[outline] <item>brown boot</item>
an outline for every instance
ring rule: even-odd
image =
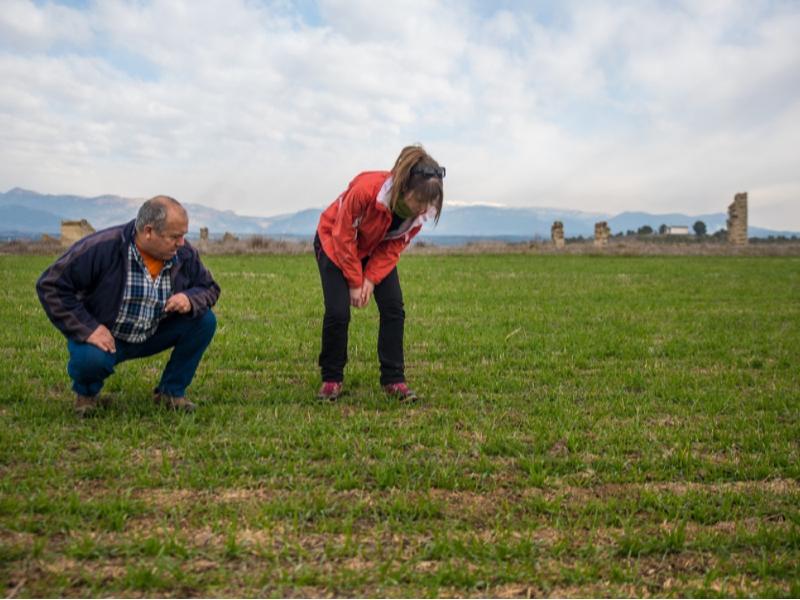
[[[77,417],[82,418],[91,416],[97,412],[98,406],[98,395],[88,396],[84,396],[76,393],[74,403],[74,412]]]
[[[190,402],[184,397],[177,398],[161,392],[157,389],[153,389],[152,393],[152,397],[155,404],[165,406],[167,409],[172,410],[181,411],[187,413],[192,413],[196,411],[196,405]]]

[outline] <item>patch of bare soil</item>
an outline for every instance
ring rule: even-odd
[[[185,532],[187,545],[200,552],[195,558],[177,561],[182,577],[201,582],[205,573],[213,578],[220,572],[225,572],[226,586],[209,590],[189,587],[181,592],[183,596],[208,596],[210,591],[222,597],[254,596],[253,580],[261,581],[265,595],[279,581],[299,567],[324,579],[345,571],[364,583],[358,590],[372,596],[386,595],[375,584],[382,563],[388,561],[398,567],[407,563],[409,573],[422,576],[456,572],[486,578],[485,586],[491,584],[493,564],[477,565],[464,558],[429,559],[425,557],[425,549],[432,540],[431,536],[406,536],[374,531],[367,535],[346,540],[342,535],[293,535],[284,531],[279,537],[264,532],[247,530],[240,531],[237,542],[243,546],[243,557],[238,559],[225,558],[223,550],[227,537],[205,529]],[[577,578],[588,565],[579,558],[580,545],[573,545],[573,550],[554,555],[545,539],[536,539],[543,543],[541,551],[531,556],[531,583],[519,582],[477,589],[449,587],[438,590],[441,597],[497,597],[501,598],[554,597],[663,597],[681,593],[689,584],[700,590],[707,584],[704,575],[718,567],[717,560],[713,555],[688,552],[637,558],[617,557],[613,545],[595,556],[604,562],[599,578],[589,575],[585,584],[568,584],[573,572]],[[151,559],[119,558],[81,561],[47,554],[47,560],[18,561],[5,571],[7,591],[21,583],[47,589],[48,582],[69,587],[70,595],[86,595],[87,579],[95,584],[120,585],[132,568],[140,568]],[[734,582],[722,577],[712,589],[732,595],[760,590],[761,581],[743,576]],[[284,597],[340,597],[349,595],[325,586],[281,587]],[[142,593],[146,597],[174,596],[181,586],[176,580],[175,585]],[[612,584],[612,567],[628,575],[635,583]],[[482,537],[487,544],[492,541],[492,532],[461,533],[461,540],[465,545],[471,536]],[[356,553],[337,553],[349,542]],[[743,563],[751,558],[733,556],[728,558]],[[59,548],[48,548],[45,552],[57,552]]]
[[[442,597],[592,597],[603,596],[660,597],[681,594],[688,582],[699,590],[706,585],[705,575],[718,567],[718,557],[712,553],[684,551],[655,556],[629,557],[618,556],[619,541],[629,533],[618,528],[570,525],[567,511],[581,509],[591,502],[612,501],[648,493],[684,495],[693,491],[711,496],[730,491],[796,496],[800,490],[796,480],[778,479],[758,482],[704,483],[668,482],[584,487],[530,488],[521,491],[501,488],[488,492],[433,490],[424,492],[351,490],[327,492],[328,504],[345,506],[357,503],[367,508],[350,533],[329,533],[289,517],[254,528],[243,515],[237,523],[198,524],[193,516],[177,522],[166,515],[174,506],[211,505],[236,505],[245,510],[269,502],[307,499],[308,493],[269,488],[235,488],[215,490],[149,489],[131,491],[131,498],[146,504],[153,513],[131,518],[123,532],[85,530],[53,535],[42,542],[34,533],[13,532],[0,527],[0,546],[28,552],[0,566],[7,594],[44,595],[48,585],[69,586],[69,594],[86,595],[88,581],[117,586],[129,576],[131,570],[156,559],[141,556],[136,550],[126,556],[125,547],[137,548],[146,539],[173,541],[186,548],[191,559],[174,558],[183,573],[199,581],[226,573],[226,584],[213,592],[230,596],[259,595],[252,587],[254,577],[266,582],[265,595],[281,577],[302,565],[303,569],[329,577],[334,573],[348,572],[370,587],[387,560],[398,566],[405,564],[416,577],[447,571],[479,576],[492,569],[493,561],[472,563],[469,552],[462,556],[431,559],[430,548],[437,543],[452,544],[454,548],[531,547],[531,565],[535,565],[536,579],[495,587],[473,589],[449,588],[439,590]],[[431,518],[431,531],[394,532],[381,518],[381,508],[400,498],[412,505],[424,499],[438,507],[439,516]],[[702,537],[730,537],[742,532],[754,533],[763,529],[778,530],[790,527],[782,515],[705,525],[692,522],[685,524],[686,545]],[[533,498],[559,503],[566,520],[557,522],[547,517],[520,520],[515,528],[514,507],[523,507]],[[593,563],[601,562],[602,581],[571,585],[567,573],[588,568],[582,553],[592,547]],[[760,590],[761,581],[745,577],[733,582],[720,577],[718,593],[744,594]],[[92,539],[102,551],[95,560],[68,558],[68,549]],[[181,588],[176,580],[175,585],[142,593],[151,598],[160,594],[209,595],[209,589]],[[282,589],[282,595],[343,595],[322,585]],[[679,523],[646,524],[636,533],[645,537],[664,535]],[[76,492],[89,500],[117,493],[96,485],[77,487]],[[612,584],[611,566],[631,574],[632,583]],[[753,558],[745,548],[725,559],[743,565]],[[385,594],[387,590],[375,587],[374,594]],[[497,515],[503,515],[503,524],[498,527]],[[434,531],[440,518],[443,530]]]
[[[645,493],[685,495],[691,492],[712,496],[728,492],[746,493],[765,492],[778,496],[800,494],[800,483],[792,479],[771,479],[773,480],[705,483],[691,482],[649,482],[641,484],[599,484],[583,486],[561,485],[545,488],[531,487],[517,490],[501,487],[487,492],[457,491],[437,489],[422,492],[394,490],[370,491],[361,490],[325,491],[325,497],[330,505],[351,505],[357,502],[369,510],[380,503],[400,498],[413,502],[428,498],[436,502],[445,517],[457,519],[467,517],[479,519],[503,511],[525,499],[538,498],[548,502],[560,501],[567,507],[579,508],[589,502],[636,498]],[[235,504],[241,506],[256,506],[278,499],[289,500],[293,498],[302,499],[308,496],[308,492],[295,492],[273,487],[254,487],[250,488],[222,488],[217,490],[171,489],[160,488],[125,490],[131,499],[142,501],[157,511],[175,508],[196,505]],[[97,480],[76,482],[74,490],[81,499],[89,501],[118,496],[119,490],[107,487]],[[564,442],[557,442],[550,451],[555,453],[568,452]]]

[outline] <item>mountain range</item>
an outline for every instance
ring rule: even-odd
[[[691,229],[695,221],[703,221],[709,234],[726,227],[727,213],[719,213],[690,216],[678,213],[654,214],[643,212],[624,212],[619,215],[542,207],[516,208],[487,205],[446,204],[437,228],[425,226],[419,239],[442,240],[447,238],[538,239],[549,239],[553,221],[562,221],[566,237],[593,237],[595,222],[606,221],[613,235],[648,226],[657,231],[661,225],[686,225]],[[86,197],[71,195],[48,195],[18,188],[0,194],[0,239],[39,238],[43,234],[59,237],[61,221],[87,219],[96,230],[134,219],[142,200],[109,195]],[[229,210],[221,211],[203,205],[186,203],[191,225],[190,238],[199,237],[199,228],[208,227],[212,238],[222,236],[226,231],[236,235],[262,235],[274,237],[312,237],[324,206],[270,217],[243,216]],[[787,236],[798,235],[797,232],[772,230],[749,226],[749,237]]]

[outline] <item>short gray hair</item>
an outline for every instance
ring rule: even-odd
[[[178,208],[185,214],[186,211],[178,201],[168,196],[160,195],[147,200],[140,208],[136,218],[135,227],[137,231],[143,231],[146,225],[151,225],[157,234],[161,234],[165,228],[168,212],[168,203]]]

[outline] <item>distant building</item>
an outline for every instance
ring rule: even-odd
[[[84,237],[93,233],[95,233],[95,230],[85,218],[79,221],[61,221],[61,243],[65,246],[70,246]]]
[[[666,233],[668,235],[689,235],[689,227],[684,225],[676,226],[667,226]]]
[[[748,236],[748,195],[746,191],[743,193],[737,193],[734,198],[734,202],[729,206],[728,211],[729,216],[727,220],[727,240],[729,245],[748,245],[749,241]]]
[[[551,229],[551,237],[554,244],[556,248],[563,248],[565,245],[565,240],[563,226],[563,222],[555,221]]]
[[[606,221],[602,221],[595,224],[594,237],[594,246],[599,247],[604,247],[608,245],[608,240],[610,233],[610,229],[608,226]]]

